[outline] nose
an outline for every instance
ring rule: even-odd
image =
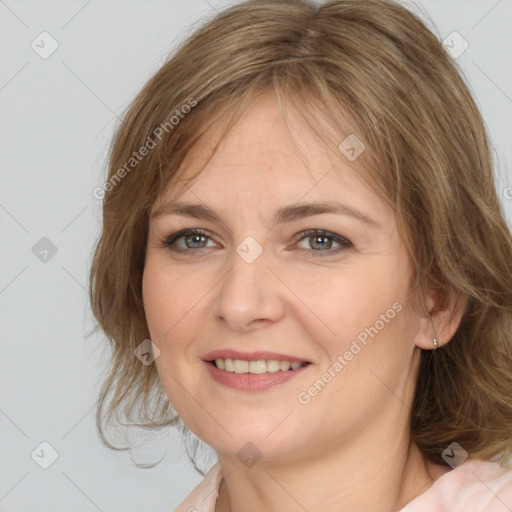
[[[232,330],[244,332],[278,321],[284,315],[284,299],[283,295],[285,287],[274,270],[269,267],[269,259],[264,251],[253,260],[244,253],[240,246],[238,252],[234,250],[228,262],[229,269],[215,289],[217,293],[213,306],[215,316]]]

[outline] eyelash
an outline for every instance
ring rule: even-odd
[[[316,257],[318,256],[323,257],[335,255],[346,249],[354,247],[353,245],[348,239],[321,229],[313,229],[305,231],[300,234],[301,236],[297,241],[297,243],[308,237],[319,236],[333,240],[342,246],[341,247],[324,251],[311,249],[311,256]],[[199,251],[202,249],[207,249],[207,247],[194,248],[178,248],[174,245],[177,240],[188,235],[198,235],[211,238],[208,233],[200,229],[185,229],[170,235],[167,239],[163,241],[163,245],[174,252],[180,253],[184,253],[192,251]],[[309,249],[301,249],[306,251]]]

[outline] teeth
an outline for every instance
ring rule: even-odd
[[[261,374],[266,373],[267,369],[267,365],[265,361],[261,361],[257,360],[259,361],[252,361],[248,362],[247,367],[248,372],[252,374]]]
[[[281,371],[295,370],[307,363],[271,360],[265,360],[249,361],[229,358],[223,359],[220,358],[215,360],[215,366],[219,369],[240,374],[245,373],[257,374],[270,373]]]
[[[268,360],[270,361],[266,361],[266,371],[269,372],[276,372],[280,370],[280,362],[275,360]]]
[[[287,361],[281,361],[280,360],[279,365],[281,371],[286,371],[290,369],[291,365],[291,363]]]
[[[248,373],[249,371],[249,363],[248,361],[235,359],[233,362],[234,370],[235,373]]]

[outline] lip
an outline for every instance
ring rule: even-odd
[[[230,358],[250,361],[265,360],[272,360],[296,362],[304,362],[311,363],[311,361],[293,356],[284,354],[280,354],[268,351],[242,352],[231,349],[220,349],[207,353],[203,358],[204,361],[209,362],[219,358],[223,359]]]
[[[219,383],[234,389],[245,391],[264,391],[277,385],[282,384],[302,374],[311,364],[307,364],[295,370],[279,371],[271,373],[257,374],[243,373],[245,374],[239,374],[218,369],[213,362],[203,361],[212,378]],[[277,360],[289,360],[285,358]],[[255,358],[250,360],[259,360]]]

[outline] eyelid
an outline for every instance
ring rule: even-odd
[[[321,236],[332,239],[336,243],[340,245],[340,247],[333,249],[332,248],[324,251],[311,249],[304,249],[300,248],[299,250],[308,252],[313,257],[322,257],[327,258],[331,256],[336,256],[343,251],[354,248],[353,243],[347,238],[332,232],[322,229],[315,228],[315,229],[306,230],[298,234],[297,237],[296,244],[308,238],[316,236],[320,237]]]
[[[163,240],[163,246],[170,247],[177,240],[185,236],[190,235],[199,235],[204,236],[214,241],[212,233],[206,230],[198,228],[186,228],[173,233]],[[193,251],[194,249],[187,249],[183,249],[183,251]],[[177,249],[178,252],[181,249]],[[205,248],[200,248],[201,249]]]
[[[340,243],[345,243],[351,245],[353,245],[349,239],[345,237],[321,228],[316,228],[312,229],[305,230],[297,234],[297,242],[305,238],[316,235],[319,236],[324,236],[335,239]]]
[[[317,228],[302,231],[296,234],[294,238],[294,245],[303,240],[315,236],[324,236],[333,240],[341,246],[337,249],[319,250],[298,248],[299,250],[309,252],[311,256],[325,256],[323,257],[333,256],[344,250],[355,247],[348,238],[326,230]],[[200,228],[185,228],[172,234],[163,240],[162,246],[171,250],[177,253],[185,253],[198,252],[209,247],[191,248],[172,248],[176,240],[188,235],[198,235],[203,236],[215,242],[211,232]]]

